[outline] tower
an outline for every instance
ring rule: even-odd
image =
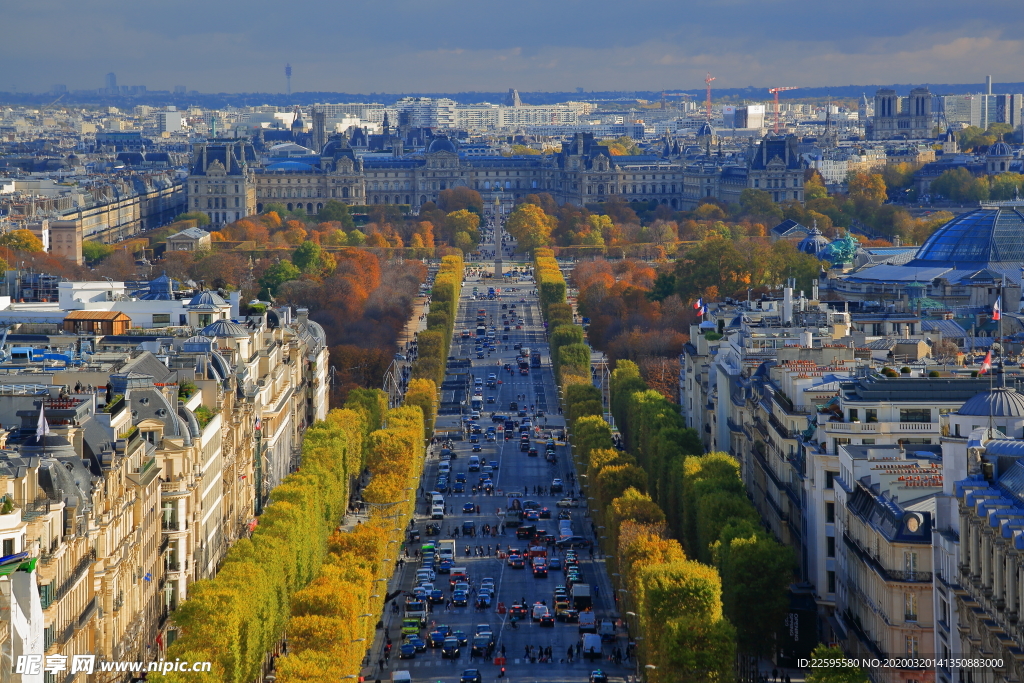
[[[113,71],[105,75],[105,88],[108,94],[117,94],[118,89],[116,75]]]
[[[326,143],[326,112],[316,110],[312,112],[312,131],[314,151],[320,155]]]
[[[291,86],[290,81],[292,73],[292,68],[289,62],[286,66],[285,70],[287,89],[287,93],[290,97],[291,91]]]

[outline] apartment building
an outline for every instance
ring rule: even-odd
[[[0,651],[8,656],[97,654],[102,659],[156,659],[175,634],[166,632],[168,616],[186,599],[192,582],[213,576],[232,542],[249,533],[272,488],[297,467],[302,432],[327,412],[327,349],[324,331],[301,310],[275,309],[236,321],[219,316],[204,327],[165,328],[163,335],[79,333],[77,342],[90,352],[69,355],[63,368],[43,361],[43,351],[61,336],[55,323],[52,337],[8,335],[8,344],[36,349],[0,379],[0,423],[19,427],[0,431],[0,495],[7,494],[15,506],[10,514],[0,514],[0,535],[4,552],[0,573],[0,604],[12,608],[3,612]],[[229,311],[231,305],[212,292],[177,292],[189,305]],[[58,681],[66,676],[53,672],[21,680]],[[154,309],[167,303],[154,299]]]

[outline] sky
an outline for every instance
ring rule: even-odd
[[[0,4],[0,25],[5,26],[0,44],[0,91],[43,92],[60,83],[71,89],[101,89],[106,72],[116,72],[118,85],[145,85],[152,90],[168,90],[179,84],[201,92],[285,92],[284,64],[292,64],[292,91],[385,92],[535,91],[700,89],[708,71],[720,88],[908,83],[980,83],[990,73],[996,82],[1020,82],[1024,53],[1024,15],[1019,0],[975,0],[967,5],[949,0],[825,0],[509,0],[490,2],[462,0],[358,0],[282,3],[277,0],[141,2],[137,0],[34,0]]]

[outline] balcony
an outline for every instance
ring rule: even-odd
[[[175,518],[170,520],[162,520],[161,527],[163,531],[172,532],[183,532],[188,530],[189,526],[188,521],[185,521],[184,524],[180,524]]]
[[[887,569],[865,549],[861,546],[844,531],[843,539],[846,546],[866,565],[873,569],[882,579],[892,582],[919,583],[930,583],[933,576],[932,572],[928,572]]]
[[[847,422],[829,421],[821,425],[826,433],[833,434],[867,433],[874,434],[904,434],[909,433],[940,434],[940,423],[912,422]]]

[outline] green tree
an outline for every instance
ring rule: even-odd
[[[307,241],[299,245],[292,254],[292,263],[303,273],[322,275],[333,271],[336,264],[332,254],[323,251],[318,243]]]
[[[991,178],[990,198],[994,200],[1009,200],[1014,198],[1015,194],[1024,191],[1024,175],[1011,172],[1005,172],[997,175]]]
[[[550,245],[552,232],[557,224],[557,219],[546,214],[543,209],[533,204],[524,203],[519,205],[511,214],[506,225],[508,231],[518,242],[519,248],[525,251],[531,251],[539,247],[544,247]]]
[[[861,668],[854,666],[815,666],[811,664],[810,673],[807,677],[807,683],[867,683],[870,679]],[[824,644],[819,644],[812,652],[812,662],[830,660],[837,662],[847,660],[845,653],[839,647],[829,647]]]
[[[195,212],[189,212],[178,215],[175,220],[177,221],[190,220],[196,220],[199,227],[204,227],[209,225],[211,221],[210,217],[205,213],[197,211]]]
[[[288,281],[295,280],[301,275],[301,271],[289,261],[284,260],[277,263],[269,267],[260,279],[260,283],[265,290],[272,296],[276,294],[281,285]]]
[[[781,209],[772,199],[771,195],[766,191],[758,189],[748,188],[742,191],[740,197],[740,206],[743,212],[749,215],[771,217],[781,219],[783,214]]]
[[[858,173],[852,173],[848,181],[848,193],[857,205],[880,206],[887,198],[886,186],[882,174]]]
[[[349,246],[362,246],[366,241],[366,235],[358,229],[353,229],[348,233],[347,240]]]
[[[94,240],[85,240],[82,246],[83,256],[86,261],[92,263],[98,262],[110,255],[115,251],[114,247]]]
[[[449,213],[445,217],[444,231],[451,244],[466,253],[474,250],[479,243],[480,236],[479,229],[480,216],[466,209],[460,209]]]
[[[655,279],[652,288],[647,294],[648,299],[652,301],[662,301],[675,293],[677,288],[677,282],[676,275],[671,272],[659,272]]]
[[[653,683],[673,683],[677,681],[685,681],[695,683],[728,683],[734,680],[733,670],[735,663],[735,630],[725,618],[712,621],[693,615],[686,614],[668,620],[661,632],[652,661],[656,667],[648,678]]]
[[[350,213],[348,205],[333,199],[326,202],[318,215],[318,219],[322,222],[332,221],[341,223],[345,230],[350,230],[355,227],[353,219]]]

